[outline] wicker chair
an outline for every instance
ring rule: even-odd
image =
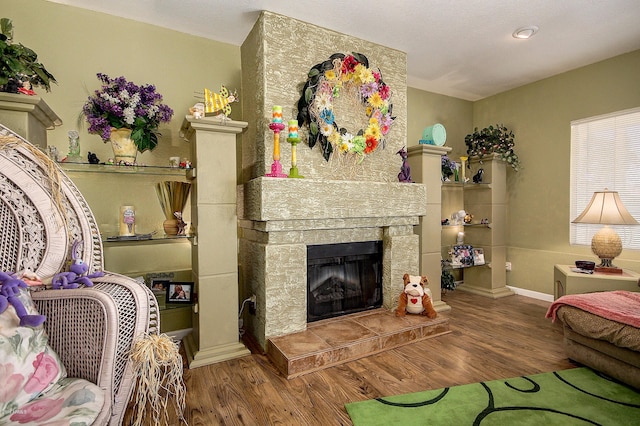
[[[0,149],[0,227],[2,234],[0,241],[0,271],[16,271],[31,270],[46,282],[55,274],[65,270],[71,258],[71,246],[76,239],[82,241],[80,257],[89,267],[89,273],[103,270],[103,251],[101,238],[93,214],[79,190],[60,168],[33,145],[5,127],[0,125],[0,137],[3,143]],[[45,290],[32,293],[37,309],[48,318],[44,324],[51,346],[58,354],[67,370],[68,376],[82,378],[96,384],[106,392],[108,402],[94,424],[120,425],[136,382],[129,355],[134,340],[146,333],[157,333],[159,329],[159,314],[156,300],[149,289],[130,278],[105,271],[105,276],[94,280],[94,287],[69,290]]]

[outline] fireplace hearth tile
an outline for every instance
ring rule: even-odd
[[[311,323],[305,331],[268,339],[267,355],[280,372],[289,379],[308,373],[344,363],[418,341],[449,333],[449,319],[444,315],[439,315],[435,320],[419,315],[408,315],[404,317],[396,317],[393,312],[383,308],[374,310]]]
[[[332,321],[316,326],[311,326],[308,330],[314,333],[332,347],[351,344],[355,342],[371,339],[377,336],[375,332],[358,323],[355,319],[346,319],[341,321]]]

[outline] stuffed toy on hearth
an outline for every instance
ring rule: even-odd
[[[405,273],[403,277],[404,285],[404,290],[400,295],[398,308],[396,310],[396,316],[404,316],[408,313],[424,315],[430,318],[434,318],[438,315],[433,307],[431,299],[424,288],[428,284],[428,280],[426,276],[413,276]]]

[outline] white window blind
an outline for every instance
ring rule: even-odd
[[[570,220],[575,219],[589,203],[594,192],[606,189],[618,192],[623,203],[634,218],[640,222],[640,107],[614,113],[571,122],[571,191]],[[570,224],[570,244],[590,245],[592,237],[603,225],[578,224]],[[613,226],[621,237],[624,248],[640,249],[640,225],[633,226]]]

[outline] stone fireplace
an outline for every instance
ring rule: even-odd
[[[397,177],[402,161],[397,152],[406,145],[406,53],[269,12],[263,12],[241,47],[243,117],[250,123],[242,142],[242,183],[238,188],[239,247],[241,299],[256,294],[256,315],[244,319],[248,329],[264,349],[269,338],[304,331],[307,327],[307,249],[311,246],[360,242],[379,242],[382,249],[381,285],[383,308],[393,309],[402,290],[402,275],[407,272],[418,273],[420,262],[420,240],[414,229],[426,213],[427,200],[426,187],[422,184],[399,183]],[[367,56],[371,65],[379,68],[392,92],[393,112],[396,118],[386,140],[386,144],[361,162],[356,159],[324,159],[318,147],[309,149],[305,126],[300,127],[301,142],[297,148],[297,166],[304,179],[265,177],[273,160],[273,133],[269,127],[272,105],[282,105],[284,120],[297,117],[297,103],[310,68],[337,52],[359,52]],[[338,110],[341,125],[351,129],[362,128],[362,111]],[[281,163],[286,173],[291,164],[291,148],[281,141]]]
[[[418,270],[419,239],[413,229],[426,209],[426,190],[423,185],[398,183],[350,182],[348,186],[356,197],[350,197],[343,181],[335,181],[304,179],[283,179],[263,177],[251,180],[241,187],[239,199],[241,273],[246,288],[258,297],[256,316],[252,318],[251,331],[263,348],[268,338],[305,330],[307,325],[307,247],[313,245],[371,241],[382,241],[382,300],[384,308],[391,309],[395,306],[402,287],[402,276],[405,272]]]

